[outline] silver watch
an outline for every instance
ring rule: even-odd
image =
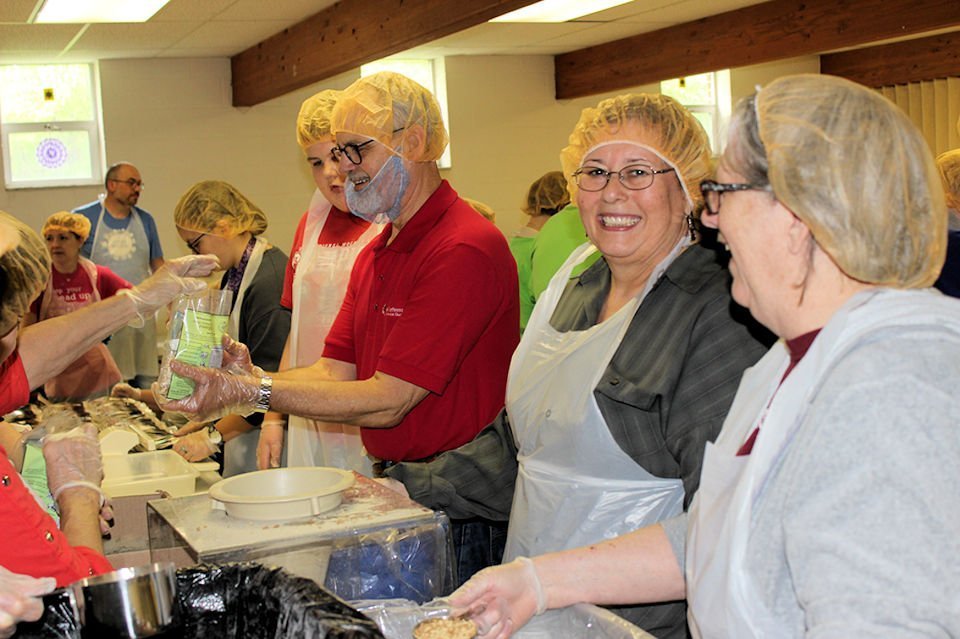
[[[263,376],[260,380],[258,399],[254,407],[254,411],[264,413],[269,412],[272,393],[273,382],[272,377],[267,376]]]

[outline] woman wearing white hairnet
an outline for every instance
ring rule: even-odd
[[[5,536],[0,551],[0,593],[0,636],[9,636],[16,621],[37,617],[42,609],[37,601],[24,600],[23,596],[38,595],[81,578],[113,569],[102,554],[101,519],[112,517],[99,489],[102,473],[99,445],[93,426],[86,426],[44,439],[43,452],[46,462],[48,487],[57,504],[60,516],[59,525],[43,510],[14,467],[14,449],[7,450],[8,438],[0,450],[0,492],[0,528]],[[168,261],[163,268],[136,287],[66,315],[39,322],[20,330],[20,318],[44,286],[50,271],[50,255],[39,236],[19,220],[0,211],[0,413],[5,413],[29,401],[29,390],[43,384],[74,360],[70,353],[85,352],[126,323],[145,319],[178,294],[203,288],[203,282],[189,277],[208,275],[217,262],[208,256]],[[45,578],[36,580],[21,575]]]
[[[41,234],[50,252],[52,267],[45,289],[33,303],[24,318],[25,325],[69,313],[116,294],[119,290],[130,289],[132,285],[105,266],[98,265],[80,256],[80,249],[90,233],[91,225],[88,219],[80,214],[63,211],[49,216],[42,227]],[[121,372],[105,344],[99,343],[82,354],[59,375],[47,381],[44,387],[45,396],[54,401],[77,401],[106,394],[113,385],[121,381]]]
[[[703,222],[718,229],[730,251],[734,298],[782,339],[745,375],[719,438],[707,448],[699,491],[688,514],[596,546],[536,558],[531,564],[501,567],[481,575],[451,598],[457,607],[471,610],[488,636],[506,637],[539,611],[580,601],[614,603],[663,601],[686,595],[694,637],[960,637],[960,453],[958,387],[960,383],[960,302],[928,289],[943,264],[947,217],[934,163],[922,135],[893,104],[862,86],[830,76],[802,75],[778,79],[738,106],[716,180],[702,183],[708,210]]]
[[[268,226],[266,214],[228,182],[209,180],[196,183],[182,195],[174,211],[174,220],[179,234],[192,252],[214,254],[225,272],[221,280],[221,289],[233,292],[227,333],[248,347],[252,363],[272,371],[278,367],[290,328],[290,311],[281,305],[281,294],[287,257],[280,249],[271,245],[262,235]],[[232,414],[219,419],[210,431],[203,423],[190,423],[178,431],[174,449],[190,461],[199,461],[215,453],[223,440],[223,475],[227,477],[257,469],[257,444],[262,413],[254,413],[247,416]]]
[[[317,189],[297,228],[283,286],[282,303],[292,311],[291,329],[279,370],[308,366],[320,359],[326,335],[342,304],[354,262],[359,252],[384,228],[349,213],[337,161],[332,155],[335,144],[331,131],[330,117],[340,91],[324,90],[303,101],[297,119],[297,140],[311,168]],[[370,474],[371,464],[363,449],[359,427],[328,423],[291,415],[287,427],[286,458],[290,466],[314,465],[339,467]],[[284,441],[283,415],[269,412],[265,418],[260,440],[259,468],[279,467]]]
[[[614,97],[584,111],[560,157],[590,240],[574,252],[539,299],[511,363],[504,411],[473,441],[426,464],[401,463],[385,472],[402,482],[413,498],[457,518],[476,516],[509,520],[505,560],[591,543],[682,512],[696,491],[704,443],[716,436],[743,370],[759,358],[764,349],[731,314],[727,272],[717,264],[715,253],[698,245],[692,228],[702,200],[696,185],[709,174],[710,156],[706,135],[694,116],[670,97],[639,94]],[[684,604],[619,608],[618,613],[659,637],[686,637]],[[596,250],[603,256],[579,276],[570,277],[571,270]]]

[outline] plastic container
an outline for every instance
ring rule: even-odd
[[[196,491],[196,480],[199,475],[198,470],[175,451],[163,450],[123,455],[109,455],[103,457],[104,477],[101,488],[108,497],[116,497],[145,494],[162,491],[174,497],[193,495]]]
[[[222,507],[232,517],[257,521],[280,521],[310,517],[332,510],[341,504],[343,491],[354,485],[355,478],[352,472],[330,467],[292,467],[271,469],[246,473],[222,480],[211,487],[209,493],[215,507]]]

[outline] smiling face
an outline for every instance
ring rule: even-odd
[[[314,180],[318,188],[325,198],[335,207],[341,211],[347,212],[347,206],[344,193],[344,180],[339,171],[338,161],[333,157],[332,152],[335,145],[332,141],[323,141],[314,143],[305,149],[307,161],[311,166]]]
[[[582,221],[588,236],[613,267],[617,264],[647,263],[656,264],[666,257],[686,231],[685,214],[687,203],[675,171],[656,175],[650,187],[642,190],[627,190],[615,173],[628,166],[643,165],[659,171],[670,166],[650,149],[632,142],[611,142],[597,147],[586,154],[581,163],[581,168],[594,168],[612,172],[608,184],[600,191],[590,192],[578,189],[577,199]]]
[[[75,270],[79,260],[79,256],[83,241],[74,233],[61,229],[51,229],[45,234],[44,239],[51,256],[51,260],[55,268],[62,273],[71,273]]]
[[[368,137],[348,132],[341,132],[336,135],[337,144],[342,147],[352,146],[359,147],[361,162],[356,164],[347,157],[347,153],[340,153],[339,166],[340,173],[346,176],[346,183],[344,188],[353,188],[359,191],[376,175],[391,156],[390,150],[383,144]]]

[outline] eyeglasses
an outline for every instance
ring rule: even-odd
[[[199,244],[203,237],[207,236],[207,233],[202,233],[191,240],[186,242],[187,247],[195,254],[200,254],[199,248]]]
[[[700,183],[700,190],[704,200],[707,211],[711,214],[715,215],[719,213],[722,193],[733,192],[751,190],[765,190],[765,186],[745,183],[719,183],[713,180],[705,180]]]
[[[362,143],[349,143],[333,147],[331,153],[335,159],[339,162],[342,156],[345,156],[349,161],[355,165],[361,164],[362,160],[362,156],[361,149],[377,141],[371,139]]]
[[[145,184],[140,180],[134,178],[130,178],[125,180],[111,179],[111,181],[128,184],[127,185],[132,188],[144,188]]]
[[[617,175],[619,182],[626,188],[630,190],[643,190],[648,188],[653,184],[655,176],[674,171],[673,167],[657,170],[647,165],[630,165],[618,171],[609,171],[596,167],[581,167],[573,173],[574,181],[581,190],[589,192],[595,192],[602,191],[608,185],[612,175]]]

